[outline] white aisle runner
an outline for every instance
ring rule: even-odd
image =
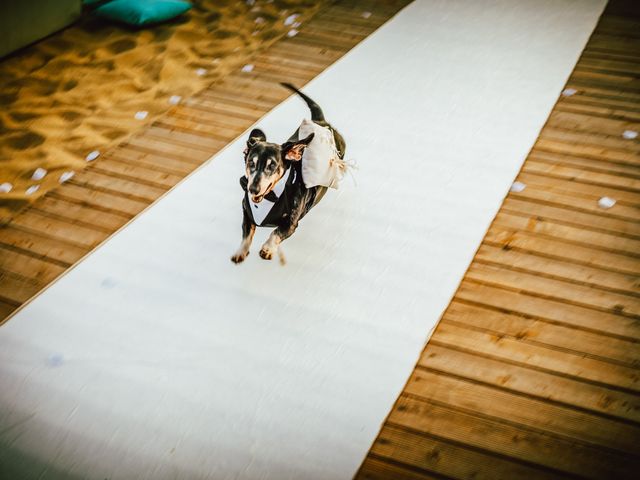
[[[410,372],[428,336],[450,300],[488,226],[554,104],[604,6],[604,0],[456,1],[417,1],[305,88],[347,140],[347,157],[358,160],[357,187],[348,178],[339,191],[330,191],[284,245],[289,265],[263,261],[256,255],[267,231],[258,234],[249,259],[238,267],[228,260],[240,241],[243,136],[81,263],[0,328],[0,474],[18,478],[348,479],[355,473]],[[258,123],[272,140],[284,141],[307,114],[306,105],[293,96]]]

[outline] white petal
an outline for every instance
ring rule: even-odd
[[[294,29],[291,29],[287,34],[288,37],[293,37],[299,33],[298,30]]]
[[[288,26],[293,24],[299,16],[299,14],[293,14],[289,16],[284,20],[284,25],[286,25]]]
[[[510,191],[513,192],[521,192],[526,188],[526,184],[519,182],[515,181],[510,188]]]
[[[36,181],[40,180],[46,176],[47,172],[47,170],[42,168],[37,168],[32,175],[31,179]]]
[[[625,130],[622,135],[624,139],[634,139],[638,137],[638,133],[637,131],[629,130]]]
[[[598,202],[598,204],[601,208],[605,209],[608,209],[614,206],[616,202],[616,200],[606,196],[601,198]]]
[[[75,172],[73,171],[66,171],[61,174],[59,179],[59,183],[64,183],[72,178],[75,174]]]
[[[144,120],[148,115],[148,111],[139,111],[135,113],[134,117],[138,120]]]
[[[367,19],[371,17],[372,13],[368,11],[366,11],[361,14],[362,18],[363,18]]]
[[[207,74],[207,70],[203,68],[199,68],[194,72],[199,76],[203,76]]]
[[[250,72],[254,69],[254,65],[252,64],[247,64],[242,67],[242,72]]]
[[[562,94],[564,96],[571,96],[578,92],[577,91],[577,90],[572,88],[568,88],[564,90],[563,89]]]
[[[179,104],[182,98],[181,96],[177,95],[173,95],[169,98],[169,102],[171,105],[175,105]]]
[[[32,185],[25,191],[26,195],[31,195],[37,191],[39,190],[40,186],[38,185]]]
[[[10,192],[13,188],[13,185],[10,183],[7,182],[0,184],[0,193],[6,193]]]
[[[95,160],[100,154],[100,151],[96,150],[93,151],[86,155],[86,161],[90,162],[91,161]]]

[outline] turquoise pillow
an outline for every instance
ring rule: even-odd
[[[189,2],[174,0],[114,0],[97,8],[95,12],[100,16],[132,25],[138,26],[165,21],[173,18],[189,10],[192,6]]]

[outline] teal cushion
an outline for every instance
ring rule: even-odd
[[[97,8],[95,11],[100,16],[132,25],[138,26],[165,21],[175,17],[185,12],[190,9],[192,5],[188,2],[176,0],[114,0]]]

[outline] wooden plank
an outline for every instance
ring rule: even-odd
[[[130,146],[140,151],[149,153],[175,157],[187,161],[191,161],[195,163],[201,163],[210,157],[211,153],[203,150],[182,145],[167,141],[163,141],[163,139],[158,137],[144,136],[139,136],[131,138],[127,143],[127,146]],[[207,112],[201,112],[207,115]],[[179,111],[184,111],[184,108]]]
[[[485,264],[497,266],[505,265],[515,270],[533,273],[542,277],[547,277],[587,286],[591,288],[609,290],[618,294],[640,296],[640,284],[638,275],[629,275],[565,261],[562,257],[550,258],[532,253],[530,251],[511,248],[506,249],[501,246],[489,243],[483,243],[476,254],[476,260]]]
[[[560,205],[553,205],[529,200],[512,196],[508,196],[503,203],[503,207],[505,211],[527,214],[538,216],[587,230],[622,236],[629,239],[640,240],[640,231],[636,223],[622,220],[609,218],[591,213],[572,209],[567,209]]]
[[[557,375],[512,361],[507,362],[459,348],[438,343],[434,337],[417,364],[427,369],[498,387],[525,395],[535,399],[549,401],[566,407],[579,409],[630,424],[636,427],[640,426],[640,396],[577,380],[573,378]]]
[[[544,479],[558,479],[558,473],[533,467],[502,456],[497,456],[488,451],[476,448],[463,448],[467,441],[445,441],[437,437],[418,433],[399,428],[393,425],[385,425],[371,448],[371,453],[382,459],[386,458],[430,472],[441,474],[451,478],[471,478],[475,480],[493,480],[500,478],[517,480]]]
[[[566,153],[577,156],[583,156],[589,158],[601,159],[616,162],[620,162],[632,164],[640,164],[638,157],[634,152],[608,148],[595,144],[590,144],[572,143],[568,141],[563,141],[556,139],[544,138],[540,138],[535,146],[550,152],[559,153]]]
[[[507,336],[524,342],[598,359],[605,362],[609,362],[635,368],[640,367],[640,343],[616,338],[574,328],[566,324],[559,324],[512,313],[507,313],[478,305],[468,304],[459,299],[454,299],[442,319],[442,323],[453,322],[492,333],[501,336]]]
[[[615,450],[621,453],[637,454],[637,446],[640,439],[640,428],[597,416],[590,415],[584,412],[521,395],[493,386],[481,384],[427,370],[415,370],[406,385],[405,396],[422,400],[438,405],[448,405],[453,408],[473,415],[524,426],[531,430],[550,433],[578,443]]]
[[[185,176],[191,172],[198,166],[198,162],[187,161],[183,159],[166,156],[158,153],[152,153],[139,151],[127,146],[123,146],[113,151],[108,157],[118,161],[122,161],[135,164],[139,166],[176,175]]]
[[[549,127],[545,127],[541,132],[539,138],[546,139],[553,141],[555,140],[574,144],[596,146],[599,148],[614,149],[620,150],[625,152],[640,153],[640,143],[633,139],[626,139],[622,136],[623,130],[619,132],[615,136],[596,134],[589,132],[576,131],[564,129],[557,129]]]
[[[71,265],[88,253],[88,249],[49,237],[37,231],[31,230],[23,230],[12,224],[12,225],[0,229],[0,245],[14,249],[18,252],[24,253],[39,258],[45,258],[63,265]]]
[[[630,281],[632,276],[637,279],[630,284],[625,282],[623,289],[632,288],[637,284],[638,268],[638,259],[635,257],[582,246],[560,240],[548,238],[522,231],[516,231],[504,227],[499,223],[495,223],[490,228],[485,237],[486,241],[505,249],[514,248],[524,251],[534,252],[543,256],[560,260],[570,260],[583,265],[625,274]]]
[[[6,271],[0,270],[0,301],[7,304],[20,305],[28,300],[47,285],[32,278],[28,278]]]
[[[640,240],[631,239],[613,234],[591,231],[569,225],[540,216],[534,216],[528,212],[514,212],[503,209],[499,212],[494,221],[494,226],[504,227],[499,239],[492,239],[499,242],[509,239],[511,235],[517,231],[527,232],[531,236],[561,241],[565,243],[576,244],[580,247],[592,249],[598,249],[617,254],[630,256],[636,258],[640,257]],[[584,259],[575,258],[585,264]]]
[[[74,184],[66,182],[65,186],[47,194],[54,198],[59,198],[71,201],[76,201],[91,208],[101,211],[114,212],[130,218],[143,210],[149,203],[140,199],[132,198],[118,192],[113,192],[98,190],[87,183]]]
[[[416,469],[411,469],[407,466],[403,466],[383,460],[377,458],[373,456],[368,456],[363,463],[355,477],[364,480],[387,480],[391,479],[398,480],[422,480],[441,479],[442,477],[438,476],[434,476],[422,470]]]
[[[561,374],[566,377],[601,385],[607,388],[618,388],[636,394],[640,391],[640,373],[637,368],[619,365],[584,356],[581,352],[576,354],[520,341],[519,339],[468,327],[463,324],[442,321],[439,325],[432,338],[438,345],[460,349],[489,357],[496,360],[503,360],[534,367],[552,374]]]
[[[530,295],[520,291],[507,290],[499,286],[489,285],[485,283],[478,283],[466,278],[461,284],[456,295],[458,299],[478,305],[484,305],[497,310],[531,318],[544,320],[555,324],[569,326],[600,334],[634,342],[640,340],[640,326],[635,319],[590,309],[560,301]]]
[[[62,266],[44,259],[27,255],[23,253],[0,246],[0,270],[18,275],[27,278],[35,280],[40,283],[45,284],[51,282],[67,269],[67,265]]]
[[[143,181],[149,185],[156,186],[161,189],[167,189],[173,187],[182,179],[184,175],[173,174],[144,166],[128,161],[117,158],[113,156],[102,161],[94,167],[95,171],[101,173],[138,182]]]
[[[30,209],[15,218],[11,224],[15,226],[44,233],[53,238],[68,242],[81,248],[86,248],[90,249],[94,248],[109,236],[107,232],[86,226],[73,223],[73,221],[64,220],[50,216],[43,212],[40,212],[34,209]]]
[[[67,200],[59,197],[48,196],[33,207],[35,211],[41,212],[53,217],[71,221],[75,224],[84,225],[90,228],[110,233],[120,228],[129,220],[129,216],[118,213],[119,212],[97,210],[81,203]]]

